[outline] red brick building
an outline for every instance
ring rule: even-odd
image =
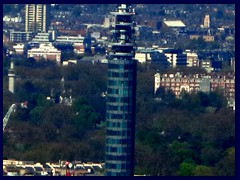
[[[155,79],[155,83],[154,90],[155,94],[156,92],[159,87],[164,87],[166,91],[167,90],[169,89],[173,91],[175,95],[179,98],[180,96],[181,91],[184,90],[187,92],[195,92],[200,91],[207,92],[214,91],[218,89],[222,89],[224,93],[228,100],[228,101],[231,100],[235,99],[235,74],[233,73],[218,75],[205,75],[201,74],[189,75],[181,75],[179,72],[175,74],[164,74],[160,75],[160,73],[156,73],[154,77]]]
[[[57,62],[57,64],[61,65],[61,51],[57,49],[53,46],[52,45],[51,43],[46,43],[44,44],[40,44],[40,47],[38,48],[33,48],[30,50],[28,50],[28,58],[31,57],[32,57],[37,60],[39,60],[43,58],[48,60],[52,60]]]

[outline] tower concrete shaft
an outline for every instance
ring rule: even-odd
[[[135,123],[136,97],[136,75],[137,61],[133,59],[134,55],[134,27],[132,19],[132,10],[130,5],[126,4],[120,4],[115,12],[110,13],[114,16],[115,21],[110,28],[112,35],[110,46],[109,44],[110,49],[108,61],[108,86],[107,93],[106,116],[106,141],[105,158],[106,176],[134,176],[134,155]]]

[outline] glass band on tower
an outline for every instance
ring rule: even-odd
[[[108,88],[107,93],[106,116],[106,121],[107,125],[106,130],[106,139],[105,160],[106,176],[133,176],[134,172],[134,159],[135,121],[136,99],[136,75],[137,61],[133,59],[134,55],[134,38],[133,40],[134,27],[132,19],[132,9],[130,5],[126,4],[119,4],[117,10],[118,11],[110,13],[114,16],[115,21],[111,28],[112,37],[110,45],[111,49],[109,53],[108,66]]]

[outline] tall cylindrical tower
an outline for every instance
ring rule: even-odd
[[[15,72],[14,67],[14,63],[11,59],[10,69],[8,70],[9,84],[9,91],[13,93],[14,93],[15,88],[14,84],[15,86]]]
[[[106,130],[106,141],[105,158],[106,176],[133,176],[134,172],[134,155],[135,123],[136,97],[136,75],[137,61],[133,59],[134,55],[134,38],[133,40],[134,27],[132,19],[132,10],[130,5],[126,4],[120,4],[115,12],[110,13],[114,16],[115,21],[110,29],[112,33],[108,63],[108,82],[106,114],[106,121],[107,125]]]

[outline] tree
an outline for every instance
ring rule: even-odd
[[[43,120],[43,116],[45,109],[45,108],[41,106],[38,106],[36,107],[30,111],[30,119],[31,123],[33,123],[35,125],[39,125],[41,124]]]
[[[178,159],[177,163],[186,162],[193,162],[193,160],[195,159],[194,155],[195,157],[195,152],[192,150],[191,150],[190,146],[191,145],[186,142],[179,142],[175,140],[171,143],[171,149],[173,150],[174,154]]]
[[[202,37],[201,37],[197,39],[190,40],[186,46],[186,49],[194,50],[198,49],[196,50],[202,50],[206,48],[207,46],[207,41],[206,43]]]
[[[214,113],[210,113],[203,115],[202,128],[202,132],[203,144],[208,146],[209,145],[210,145],[220,150],[224,150],[235,145],[235,115],[233,111],[232,113],[232,110],[226,108],[222,108]]]
[[[193,176],[194,174],[194,172],[196,165],[192,163],[191,163],[184,162],[180,164],[180,168],[178,172],[178,175],[181,176]]]
[[[23,8],[24,10],[24,4],[3,4],[3,14],[6,15],[10,15],[10,14],[14,16],[16,16],[18,12],[19,14]]]
[[[211,145],[206,145],[206,146],[202,148],[201,152],[201,156],[202,162],[204,165],[210,166],[214,166],[221,158],[221,150],[218,149],[214,147],[209,146]]]
[[[208,46],[210,50],[220,49],[218,48],[220,48],[220,44],[217,42],[209,42]]]
[[[162,98],[164,97],[165,93],[165,88],[163,87],[159,87],[156,92],[156,97],[163,99]]]
[[[202,165],[197,165],[194,170],[194,176],[214,176],[214,173],[211,167],[206,166]]]
[[[96,127],[96,124],[100,122],[99,115],[93,108],[94,107],[90,106],[86,99],[82,97],[81,97],[77,99],[76,99],[73,104],[73,108],[75,112],[76,116],[74,118],[74,123],[77,129],[80,134],[84,133],[85,131]]]
[[[46,128],[46,126],[50,126],[51,127],[49,130],[53,132],[49,132],[48,133],[48,129],[46,129],[46,133],[53,134],[53,135],[55,134],[60,138],[62,134],[65,130],[64,128],[69,124],[73,124],[73,112],[71,107],[62,105],[63,104],[56,104],[51,107],[47,108],[45,112],[43,117],[44,121],[43,123],[43,127]]]
[[[220,89],[216,89],[218,90],[209,93],[209,98],[211,103],[210,104],[211,106],[219,108],[224,107],[226,107],[227,103],[226,98],[224,95],[222,90]]]
[[[137,97],[145,100],[146,101],[150,101],[153,97],[153,87],[152,89],[153,81],[153,77],[152,79],[154,72],[143,72],[139,74],[138,73],[137,80],[138,84],[137,85]]]
[[[224,13],[220,10],[218,10],[216,14],[216,18],[218,19],[222,19],[224,17]]]
[[[93,131],[88,133],[88,137],[89,137],[87,140],[87,145],[88,143],[91,148],[91,152],[92,150],[94,153],[92,157],[90,157],[96,161],[97,160],[98,162],[102,162],[104,161],[105,147],[105,129],[98,129],[100,130],[95,130]]]
[[[230,147],[232,148],[228,148],[225,152],[225,156],[224,157],[217,165],[218,174],[222,176],[233,176],[237,175],[235,173],[235,163],[236,165],[235,158],[235,147]]]
[[[209,95],[205,93],[200,91],[199,93],[198,91],[198,95],[200,98],[201,102],[201,106],[206,107],[210,106],[210,102],[211,103]]]
[[[72,9],[72,16],[75,17],[79,18],[81,16],[82,10],[81,5],[75,5]]]

